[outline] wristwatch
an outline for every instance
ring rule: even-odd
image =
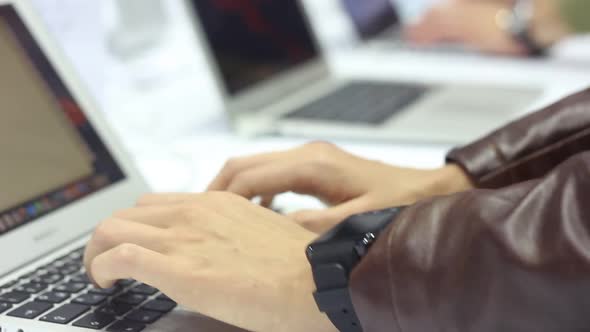
[[[404,208],[398,207],[354,215],[348,218],[310,244],[307,249],[306,254],[312,268],[313,276],[316,286],[314,297],[320,311],[325,313],[339,331],[344,332],[362,332],[362,328],[353,306],[348,287],[350,274],[355,266],[360,262],[379,235],[396,217]]]
[[[532,26],[535,10],[534,0],[514,0],[514,4],[511,10],[505,9],[499,12],[496,18],[497,23],[500,28],[506,31],[519,43],[525,47],[531,56],[542,56],[546,54],[546,49],[534,40],[532,33]]]

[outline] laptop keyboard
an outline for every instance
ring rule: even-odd
[[[353,82],[339,89],[328,95],[287,114],[284,118],[315,120],[358,124],[381,125],[392,116],[401,111],[404,107],[413,103],[430,89],[422,85],[370,82]]]
[[[177,304],[172,300],[151,286],[131,280],[119,280],[113,288],[100,289],[93,286],[85,273],[82,262],[84,248],[79,248],[38,269],[0,286],[0,315],[31,319],[62,325],[70,324],[74,326],[95,330],[105,329],[110,332],[136,332],[141,331],[175,308]]]

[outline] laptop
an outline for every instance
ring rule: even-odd
[[[187,11],[194,14],[196,37],[201,44],[232,123],[239,134],[248,136],[265,135],[301,136],[316,139],[332,139],[395,140],[434,143],[463,143],[474,139],[514,118],[529,107],[541,95],[541,89],[530,87],[493,86],[472,84],[430,84],[392,79],[379,81],[362,77],[351,80],[338,77],[332,73],[317,45],[302,4],[296,0],[259,1],[255,0],[234,1],[186,0]]]
[[[419,46],[413,45],[404,40],[402,28],[403,21],[412,21],[424,14],[436,1],[428,0],[403,0],[399,1],[385,0],[339,0],[344,10],[349,16],[351,20],[359,41],[365,46],[386,51],[393,51],[398,50],[425,52],[471,54],[475,54],[476,52],[467,48],[463,45],[455,43],[439,43],[435,45],[427,46]],[[402,7],[409,7],[402,11]]]
[[[132,280],[121,280],[112,289],[98,289],[91,285],[82,266],[83,247],[96,224],[118,209],[131,206],[148,188],[97,110],[61,54],[51,42],[27,0],[0,0],[0,143],[1,166],[0,171],[0,292],[0,332],[67,332],[96,330],[129,332],[142,331],[185,331],[189,330],[235,332],[240,330],[179,308],[176,303],[156,289]]]

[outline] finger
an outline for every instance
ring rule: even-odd
[[[294,159],[265,165],[253,168],[241,173],[234,177],[227,187],[227,191],[249,199],[258,196],[273,196],[282,193],[291,191],[303,194],[315,194],[312,177],[320,175],[313,173],[309,166],[302,166],[299,160]]]
[[[200,194],[190,193],[153,193],[151,194],[146,194],[139,198],[136,204],[138,206],[166,205],[177,204],[185,203],[185,202],[196,199],[198,198]]]
[[[248,157],[235,158],[231,159],[225,164],[220,172],[208,186],[207,191],[221,191],[226,190],[228,185],[235,175],[248,169],[256,166],[282,159],[287,159],[289,154],[295,150],[288,150],[290,151],[276,152],[256,155]]]
[[[304,210],[293,213],[287,216],[308,230],[318,233],[322,233],[330,229],[348,217],[352,215],[372,210],[370,203],[368,200],[362,197],[337,206],[321,210]]]
[[[124,243],[100,254],[93,259],[88,270],[91,277],[99,286],[105,288],[112,287],[117,280],[126,279],[134,279],[157,288],[167,294],[172,294],[172,288],[175,283],[170,281],[177,280],[183,268],[177,264],[171,264],[170,258],[163,254],[134,244]]]
[[[84,263],[87,270],[90,266],[90,263],[96,256],[117,246],[123,243],[129,243],[134,244],[157,251],[166,252],[166,245],[168,237],[168,233],[159,228],[127,220],[111,218],[102,222],[96,229],[86,248],[84,256]]]

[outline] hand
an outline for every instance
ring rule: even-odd
[[[318,311],[312,295],[315,289],[310,268],[305,257],[305,248],[316,235],[293,223],[286,218],[232,194],[212,192],[203,194],[151,195],[143,197],[136,207],[119,212],[99,225],[87,246],[84,262],[91,278],[101,287],[111,287],[116,280],[131,278],[156,287],[185,307],[213,318],[251,331],[282,332],[335,331],[326,317]]]
[[[460,168],[452,165],[435,170],[421,170],[396,167],[379,162],[362,159],[348,153],[331,144],[322,142],[314,142],[292,150],[233,159],[228,162],[210,185],[208,189],[218,191],[225,190],[250,199],[259,196],[263,197],[263,205],[269,205],[274,195],[290,191],[301,194],[313,195],[332,207],[318,211],[300,211],[288,216],[313,232],[323,232],[352,214],[389,207],[411,204],[423,198],[466,190],[471,187],[471,183]]]
[[[526,55],[527,49],[521,45],[506,31],[498,23],[500,14],[511,8],[510,4],[505,1],[450,0],[435,6],[416,24],[407,28],[406,35],[409,41],[422,45],[429,45],[444,42],[460,43],[479,51],[484,52],[509,55]]]

